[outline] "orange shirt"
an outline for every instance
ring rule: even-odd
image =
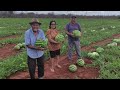
[[[55,38],[59,32],[57,31],[59,30],[53,29],[48,29],[47,33],[46,33],[48,40],[48,47],[50,51],[54,51],[60,49],[61,47],[61,46],[58,42],[58,44],[50,42],[49,39],[50,38],[54,40],[55,40]]]

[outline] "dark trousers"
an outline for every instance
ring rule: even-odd
[[[28,55],[28,66],[29,72],[31,79],[35,79],[35,74],[36,64],[37,62],[38,72],[38,78],[45,76],[44,75],[44,54],[42,57],[34,59],[29,57]]]

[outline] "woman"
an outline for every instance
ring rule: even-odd
[[[37,61],[38,71],[38,78],[41,79],[43,78],[44,74],[44,52],[45,48],[37,47],[36,48],[35,43],[37,39],[41,39],[45,40],[45,36],[43,30],[40,29],[40,27],[41,23],[36,19],[31,19],[33,20],[29,23],[31,27],[31,28],[26,31],[25,34],[25,43],[27,47],[28,62],[28,66],[31,79],[35,79],[35,73],[36,63]]]
[[[58,31],[56,28],[56,21],[50,21],[49,28],[46,35],[47,35],[48,39],[48,46],[51,58],[51,64],[52,64],[50,69],[53,73],[54,71],[55,66],[58,66],[56,67],[61,68],[61,66],[57,63],[59,63],[60,49],[61,47],[60,42],[59,44],[56,40],[55,42],[55,38],[59,32]]]

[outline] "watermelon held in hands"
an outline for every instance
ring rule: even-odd
[[[38,46],[43,47],[43,48],[47,47],[48,43],[48,39],[46,39],[44,40],[40,39],[36,41],[35,45]]]
[[[78,38],[81,36],[81,32],[78,30],[74,30],[73,32],[73,36],[75,37],[79,37]]]
[[[60,34],[59,34],[55,37],[55,41],[59,42],[59,43],[63,42],[65,38],[64,35]]]
[[[72,72],[76,72],[77,70],[77,66],[73,64],[69,66],[69,71]]]
[[[78,59],[77,61],[77,65],[80,66],[84,66],[85,63],[83,59]]]

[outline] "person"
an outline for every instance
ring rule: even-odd
[[[59,32],[56,28],[56,21],[52,20],[54,21],[50,21],[49,28],[47,31],[46,36],[47,34],[48,42],[48,46],[50,54],[51,60],[51,69],[50,67],[51,72],[52,72],[56,71],[54,69],[56,65],[58,68],[62,68],[61,67],[59,64],[60,48],[61,48],[60,42],[59,44],[56,40],[55,42],[55,37],[56,37],[58,33],[59,35]]]
[[[44,73],[44,50],[45,50],[47,49],[36,46],[35,45],[36,40],[41,39],[45,40],[46,39],[44,33],[42,29],[40,29],[40,27],[41,23],[37,20],[39,19],[33,18],[29,24],[30,24],[31,28],[26,31],[25,34],[25,44],[27,48],[27,53],[28,57],[27,61],[30,77],[31,79],[35,79],[35,74],[36,64],[37,62],[38,72],[38,79],[43,79]]]
[[[76,16],[72,16],[71,19],[70,23],[68,23],[65,27],[65,31],[68,36],[68,59],[71,63],[73,61],[72,54],[72,50],[74,45],[75,47],[75,48],[78,60],[79,59],[81,59],[81,54],[80,43],[80,39],[73,36],[73,31],[75,30],[79,30],[81,33],[81,29],[80,24],[79,25],[76,21]]]

